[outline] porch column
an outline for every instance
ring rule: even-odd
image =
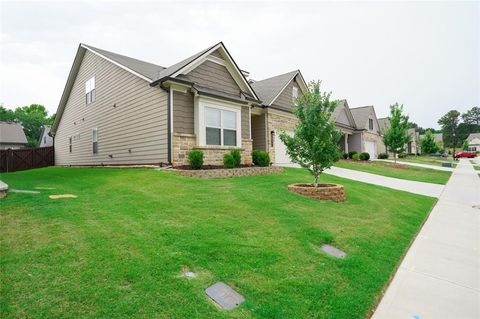
[[[344,133],[344,144],[345,152],[343,153],[347,153],[349,152],[348,149],[348,134],[346,133]]]

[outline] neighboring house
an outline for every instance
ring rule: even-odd
[[[38,147],[48,147],[53,146],[53,138],[49,135],[51,127],[48,125],[42,125],[42,128],[39,140],[37,144]]]
[[[187,163],[187,153],[192,149],[201,149],[204,153],[204,163],[222,165],[224,154],[234,148],[240,148],[242,153],[242,163],[251,164],[252,139],[251,132],[251,114],[253,110],[262,110],[261,104],[255,92],[221,41],[186,59],[167,67],[135,59],[86,45],[80,44],[61,99],[51,131],[55,146],[55,164],[60,165],[99,165],[166,164],[181,165]]]
[[[379,123],[373,106],[365,106],[363,107],[358,107],[350,109],[356,124],[357,129],[354,135],[360,143],[360,147],[357,146],[355,150],[360,153],[365,152],[369,153],[371,159],[373,159],[378,157],[379,150],[381,150],[383,144],[381,136],[380,124]]]
[[[472,133],[467,137],[468,147],[468,151],[472,151],[476,152],[480,151],[480,133]]]
[[[337,128],[339,130],[343,133],[343,137],[340,139],[339,144],[341,152],[346,153],[350,151],[354,151],[361,152],[362,146],[362,142],[361,135],[356,133],[357,127],[354,117],[348,104],[347,100],[339,100],[336,107],[332,114],[332,120],[334,121]]]
[[[7,149],[17,149],[24,148],[28,145],[27,139],[23,130],[23,128],[20,123],[14,122],[6,122],[0,121],[0,149],[4,150]]]
[[[417,132],[415,128],[409,128],[407,132],[411,139],[409,143],[404,146],[405,152],[408,154],[420,154],[420,136],[418,132]],[[390,127],[390,122],[389,118],[379,118],[378,121],[380,128],[381,135],[382,137]],[[381,144],[381,153],[389,153],[382,139]]]

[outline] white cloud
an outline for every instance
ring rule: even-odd
[[[8,108],[31,103],[44,103],[51,112],[55,112],[79,41],[102,48],[167,66],[219,41],[223,41],[241,68],[250,71],[253,78],[259,79],[300,68],[307,79],[322,79],[325,89],[333,91],[334,97],[347,98],[351,106],[374,104],[379,116],[388,115],[388,105],[397,101],[404,104],[412,119],[423,126],[435,126],[438,118],[453,107],[462,112],[480,102],[479,2],[320,2],[133,2],[45,2],[1,2],[0,63],[0,99]]]

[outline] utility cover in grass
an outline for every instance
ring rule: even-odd
[[[39,191],[27,190],[11,189],[10,188],[9,192],[16,193],[22,193],[33,194],[37,194],[41,193]]]
[[[77,196],[72,194],[61,194],[59,195],[50,195],[49,198],[51,199],[55,199],[72,198],[77,198]]]
[[[337,258],[344,258],[346,257],[346,253],[333,246],[326,244],[325,244],[321,246],[321,250],[330,255]]]
[[[243,302],[245,298],[230,287],[224,283],[218,282],[213,285],[207,288],[205,291],[208,297],[209,297],[218,305],[222,308],[227,309],[232,309],[236,307]]]

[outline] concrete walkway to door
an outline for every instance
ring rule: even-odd
[[[377,185],[418,194],[434,197],[439,197],[445,185],[413,181],[389,177],[353,170],[336,167],[332,167],[324,172],[327,174],[334,175],[340,177]]]
[[[480,178],[468,160],[462,159],[453,173],[438,201],[420,232],[407,253],[372,318],[376,319],[415,318],[449,318],[468,319],[480,318]]]

